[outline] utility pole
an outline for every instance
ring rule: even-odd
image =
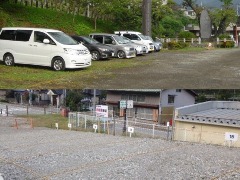
[[[152,4],[152,0],[143,0],[142,7],[142,15],[143,13],[142,22],[143,25],[142,30],[144,35],[151,36],[151,18]]]

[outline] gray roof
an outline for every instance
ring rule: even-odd
[[[235,126],[240,127],[240,102],[232,101],[231,102],[227,101],[208,101],[210,102],[201,103],[176,109],[175,114],[175,120],[179,121],[183,121],[199,123],[210,124],[218,125],[231,126]]]

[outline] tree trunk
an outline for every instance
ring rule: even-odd
[[[36,0],[36,6],[38,9],[38,0]]]
[[[96,32],[97,29],[97,15],[94,19],[94,26]]]

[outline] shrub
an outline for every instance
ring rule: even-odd
[[[169,42],[168,44],[168,48],[169,50],[173,50],[182,49],[187,47],[190,45],[188,43],[180,42],[172,41],[174,42]]]
[[[232,37],[227,34],[221,34],[220,36],[219,34],[219,39],[222,40],[224,40],[224,38],[228,39],[232,39],[230,38]]]
[[[224,42],[221,42],[220,44],[220,48],[233,48],[235,46],[235,42],[233,41],[228,41]]]
[[[183,31],[179,33],[178,37],[181,38],[191,39],[192,38],[196,38],[195,34],[191,32],[187,31]]]

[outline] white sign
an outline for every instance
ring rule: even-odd
[[[93,124],[93,129],[97,130],[96,129],[98,128],[98,125],[97,124]]]
[[[169,127],[170,123],[168,121],[167,123],[167,127]]]
[[[238,139],[238,134],[236,133],[226,132],[225,135],[225,140],[230,141],[237,141]]]
[[[120,109],[126,109],[127,105],[127,104],[126,100],[121,100],[120,103]]]
[[[93,124],[93,128],[96,134],[97,128],[98,130],[98,125],[97,124]]]
[[[108,117],[108,106],[104,105],[97,105],[96,108],[96,114],[97,116]]]
[[[72,128],[72,124],[70,123],[68,123],[68,128]]]
[[[130,133],[134,133],[134,128],[132,127],[128,127],[128,132]]]
[[[133,108],[133,100],[128,100],[127,103],[127,108],[130,109],[128,108]]]

